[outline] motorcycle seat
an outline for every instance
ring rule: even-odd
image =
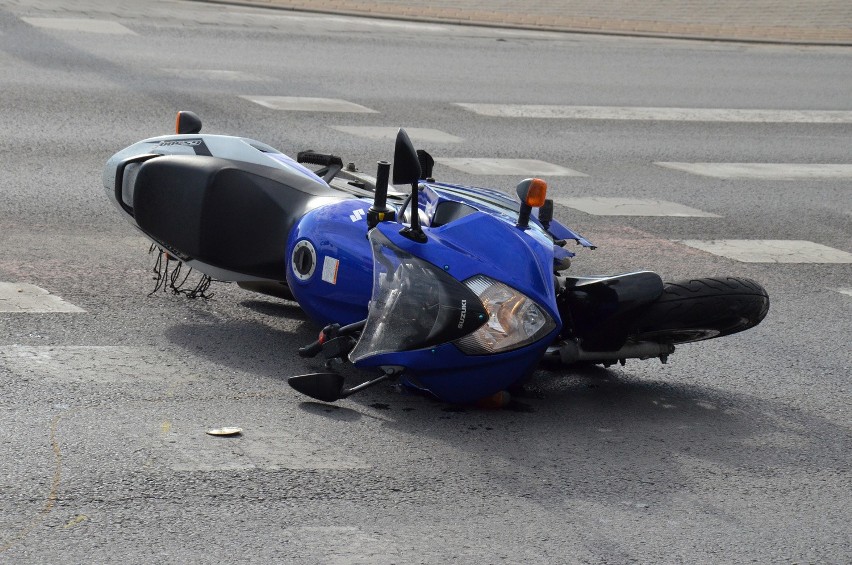
[[[286,271],[283,251],[290,230],[303,215],[319,205],[352,197],[330,187],[324,182],[290,170],[207,156],[169,155],[150,159],[142,164],[136,178],[133,193],[133,214],[137,224],[144,232],[180,257],[196,259],[214,266],[271,280],[284,280]]]

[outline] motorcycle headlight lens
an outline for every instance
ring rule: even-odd
[[[486,309],[488,316],[488,321],[474,332],[454,342],[465,354],[478,355],[499,353],[522,347],[541,339],[556,327],[555,321],[534,301],[522,293],[504,284],[479,274],[463,283],[476,294]]]

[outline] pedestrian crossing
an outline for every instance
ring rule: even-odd
[[[93,19],[83,18],[53,18],[31,17],[21,17],[23,21],[34,27],[53,30],[90,33],[112,35],[137,35],[135,32],[117,22],[110,20]]]
[[[298,111],[326,113],[330,112],[341,113],[378,113],[377,111],[353,102],[339,99],[311,97],[272,96],[266,95],[243,95],[239,97],[269,109],[287,111]]]
[[[456,103],[459,107],[482,116],[508,118],[529,118],[654,121],[706,122],[753,123],[817,123],[840,124],[852,123],[852,111],[732,109],[702,108],[663,108],[588,106]]]
[[[457,103],[456,106],[483,116],[505,118],[645,120],[759,123],[852,123],[852,112],[834,111],[799,111],[563,106]],[[852,263],[852,254],[811,241],[787,240],[674,240],[679,244],[717,256],[747,263]],[[721,179],[784,180],[834,180],[852,178],[852,165],[843,164],[747,163],[692,163],[657,161],[653,165],[676,172]],[[552,195],[555,203],[595,216],[634,216],[700,218],[719,218],[719,215],[678,203],[655,199],[596,197],[573,197]],[[589,177],[583,171],[536,159],[464,157],[435,155],[435,163],[471,175],[498,176]],[[356,103],[339,100],[263,97],[244,95],[244,99],[271,109],[322,112],[381,113]],[[396,135],[397,127],[332,125],[336,131],[373,140],[390,140]],[[451,133],[429,128],[406,128],[416,142],[458,143],[464,140]]]
[[[838,110],[750,109],[522,104],[455,102],[457,108],[486,118],[511,119],[608,120],[742,123],[852,124],[852,111]],[[755,240],[676,240],[679,244],[719,256],[743,262],[780,263],[852,263],[852,254],[809,241]],[[654,161],[653,165],[673,172],[726,180],[744,179],[773,181],[806,180],[840,180],[852,178],[852,164],[819,163],[723,163]],[[700,218],[717,218],[721,216],[679,203],[655,199],[588,197],[553,195],[555,203],[595,216],[634,216]],[[434,155],[437,164],[471,175],[499,176],[590,177],[587,173],[567,166],[535,159],[441,155]],[[287,112],[381,115],[381,111],[350,100],[320,97],[304,97],[246,93],[240,98],[269,110]],[[57,312],[83,311],[38,288],[19,285],[15,292],[0,286],[0,311]],[[134,31],[115,21],[97,19],[24,17],[23,21],[32,26],[50,30],[119,35],[135,35]],[[327,126],[341,133],[375,141],[393,139],[398,128],[384,125],[355,125],[339,123]],[[251,83],[270,78],[228,69],[181,70],[180,74],[204,80]],[[464,138],[454,133],[427,127],[406,127],[414,142],[449,146],[462,143]],[[173,75],[178,69],[160,69]]]
[[[272,77],[243,71],[219,69],[193,69],[171,68],[168,67],[159,69],[168,74],[183,80],[188,79],[228,82],[276,82],[279,80]]]
[[[852,165],[846,164],[805,164],[783,163],[690,163],[668,162],[654,162],[658,166],[695,175],[720,179],[791,180],[829,180],[852,179]]]
[[[435,157],[435,162],[472,175],[519,176],[572,177],[585,177],[589,175],[555,164],[535,159],[477,158],[463,158]]]
[[[399,128],[395,127],[369,126],[350,126],[336,125],[331,127],[336,130],[345,133],[376,141],[386,140],[390,141],[395,139]],[[442,144],[451,143],[460,143],[464,141],[463,138],[432,128],[406,127],[405,129],[411,140],[416,143]]]
[[[720,216],[677,203],[654,199],[619,198],[613,197],[569,197],[556,195],[552,197],[555,203],[584,212],[591,215],[602,216],[642,216],[671,217],[694,217],[719,218]]]
[[[717,255],[748,263],[822,263],[847,264],[852,263],[852,254],[810,241],[792,240],[731,240],[676,240],[681,244]]]
[[[84,313],[85,310],[72,304],[42,288],[31,284],[21,283],[0,282],[0,313],[26,314],[45,313]]]

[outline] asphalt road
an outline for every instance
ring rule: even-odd
[[[658,163],[733,163],[849,165],[852,123],[789,122],[790,111],[851,111],[852,50],[608,38],[315,16],[184,2],[3,2],[0,14],[0,283],[37,286],[55,296],[28,303],[0,294],[0,563],[157,562],[446,563],[850,562],[850,377],[852,370],[852,197],[849,176],[789,180],[701,176]],[[581,274],[653,269],[668,279],[725,274],[753,277],[767,286],[773,305],[763,325],[741,335],[680,348],[667,364],[634,361],[621,368],[541,371],[507,410],[456,408],[381,386],[333,406],[306,401],[286,385],[286,376],[319,370],[320,364],[293,354],[317,332],[294,305],[216,283],[211,301],[148,293],[153,288],[147,244],[110,206],[101,187],[101,167],[112,153],[142,138],[170,132],[176,109],[197,111],[209,132],[237,134],[261,140],[292,154],[308,148],[333,152],[366,168],[392,154],[392,141],[368,137],[371,127],[429,128],[459,139],[418,143],[438,157],[437,178],[509,189],[525,175],[481,175],[440,164],[440,158],[535,159],[586,175],[548,177],[558,216],[599,246],[580,253],[572,269]],[[547,118],[485,116],[458,105],[473,103],[645,108],[773,110],[783,117],[762,122]],[[683,244],[687,241],[794,241],[782,253],[813,243],[831,249],[833,263],[814,254],[794,262],[745,262]],[[627,198],[689,206],[702,216],[603,216],[582,211],[578,198]],[[273,110],[240,96],[323,97],[355,102],[375,113],[333,113]],[[241,438],[213,438],[204,432],[220,426],[242,426]]]

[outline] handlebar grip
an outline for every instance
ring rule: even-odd
[[[299,152],[297,155],[297,163],[305,163],[323,166],[338,165],[342,166],[342,159],[336,155],[317,153],[311,150]]]
[[[322,349],[322,344],[318,341],[317,341],[309,345],[299,348],[298,353],[300,357],[310,358],[314,357],[319,354]]]

